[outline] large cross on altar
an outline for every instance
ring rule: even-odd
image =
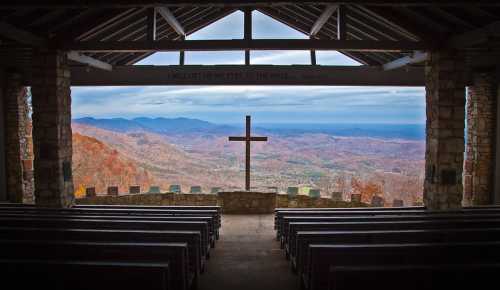
[[[251,136],[251,116],[246,116],[246,132],[245,136],[241,137],[230,136],[228,141],[245,141],[246,145],[245,158],[245,189],[246,191],[250,191],[250,149],[251,141],[266,141],[269,139],[266,137],[259,137]]]

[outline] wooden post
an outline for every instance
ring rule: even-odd
[[[252,9],[248,7],[244,9],[244,39],[247,40],[251,40],[252,38]],[[245,50],[245,65],[250,65],[250,50]]]
[[[340,5],[337,9],[337,39],[340,40],[346,40],[346,35],[347,37],[346,30],[346,7],[342,5]]]
[[[156,12],[155,8],[149,8],[147,11],[147,42],[152,42],[156,40]]]

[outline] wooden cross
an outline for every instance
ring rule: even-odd
[[[246,116],[246,132],[245,136],[241,137],[237,137],[231,136],[229,137],[229,141],[245,141],[246,143],[245,160],[245,189],[246,191],[250,191],[250,147],[251,141],[266,141],[269,139],[266,137],[257,137],[251,136],[251,116]]]

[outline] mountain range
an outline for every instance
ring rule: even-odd
[[[260,134],[268,134],[286,136],[301,135],[310,133],[349,137],[367,137],[391,139],[398,138],[408,140],[425,140],[425,125],[421,124],[325,124],[304,123],[302,124],[290,123],[278,124],[268,123],[256,124],[252,129],[253,133]],[[182,117],[178,118],[158,118],[140,117],[131,119],[119,118],[100,119],[89,117],[74,119],[73,123],[91,126],[112,131],[125,133],[130,132],[148,132],[166,135],[187,134],[205,134],[228,135],[241,134],[243,125],[227,125],[217,124],[197,119],[187,118]]]

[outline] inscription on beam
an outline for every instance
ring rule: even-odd
[[[320,66],[197,66],[186,66],[117,66],[110,72],[95,70],[88,72],[84,69],[76,67],[72,69],[72,85],[369,85],[420,86],[424,84],[424,75],[422,69],[383,71],[376,67]]]

